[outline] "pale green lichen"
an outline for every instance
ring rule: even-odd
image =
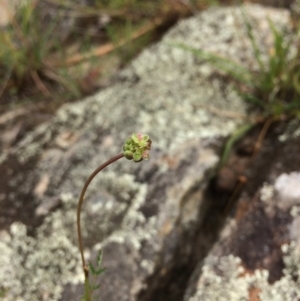
[[[51,178],[45,197],[59,194],[64,206],[48,216],[38,231],[38,240],[27,236],[24,226],[18,225],[19,235],[14,230],[1,241],[1,249],[0,260],[5,268],[1,265],[0,284],[9,289],[4,300],[58,300],[63,285],[73,278],[79,282],[82,273],[76,273],[79,265],[74,225],[77,197],[83,181],[94,167],[103,162],[110,154],[120,152],[120,142],[130,133],[138,130],[149,133],[155,142],[156,148],[168,152],[178,149],[188,141],[224,137],[242,123],[243,119],[228,117],[223,111],[244,115],[246,111],[246,106],[238,94],[234,91],[233,86],[213,76],[214,69],[208,64],[197,60],[192,54],[177,48],[168,46],[172,43],[185,43],[200,49],[217,52],[229,58],[237,58],[242,62],[253,63],[253,54],[248,46],[244,47],[245,32],[239,30],[235,23],[235,13],[241,17],[240,8],[221,8],[216,10],[210,10],[181,23],[167,34],[162,42],[147,49],[127,68],[120,74],[120,82],[81,102],[65,105],[50,123],[42,126],[24,138],[12,152],[16,154],[21,162],[25,162],[43,152],[34,172],[30,172],[27,181],[16,180],[12,183],[19,192],[28,192],[34,185],[32,178],[47,173]],[[133,178],[127,174],[137,170],[132,164],[120,166],[117,162],[108,173],[104,172],[93,181],[87,195],[87,203],[82,215],[84,238],[90,240],[89,245],[99,242],[101,247],[111,242],[128,243],[136,249],[140,249],[142,240],[149,240],[153,248],[158,250],[161,246],[157,244],[157,217],[146,219],[139,210],[145,201],[148,185],[136,183]],[[60,151],[61,147],[55,140],[66,131],[78,132],[79,142]],[[286,18],[279,13],[273,13],[269,15],[278,24],[286,23]],[[258,6],[253,11],[259,21],[266,17],[265,10]],[[103,135],[109,135],[114,138],[109,148],[102,147]],[[49,158],[43,148],[57,151],[57,156]],[[143,262],[141,266],[150,271],[153,266],[152,262]],[[268,50],[263,35],[260,47]],[[48,263],[53,262],[53,268],[44,265],[43,257]],[[105,237],[102,245],[98,240],[101,233]],[[10,201],[19,202],[12,193]],[[58,260],[50,256],[54,254],[58,254]],[[50,246],[58,247],[54,253]],[[19,251],[18,244],[25,244]],[[111,222],[118,216],[118,222]],[[26,270],[28,265],[33,271]],[[4,265],[11,261],[11,266]]]
[[[275,189],[274,190],[274,185],[272,185],[268,183],[264,183],[262,189],[261,187],[260,195],[260,199],[264,202],[272,202],[272,201],[274,197]]]
[[[260,281],[256,280],[258,286],[261,290],[260,297],[261,301],[270,301],[268,300],[277,301],[292,301],[299,300],[300,296],[300,246],[294,242],[289,243],[282,246],[282,250],[284,254],[283,258],[285,267],[283,271],[284,275],[281,279],[277,281],[272,285],[268,284],[267,278],[260,279]]]
[[[204,301],[208,300],[221,301],[248,301],[251,289],[255,288],[258,292],[260,301],[292,301],[300,299],[300,246],[298,237],[299,231],[299,221],[300,211],[299,206],[290,207],[290,213],[293,218],[291,225],[289,226],[290,232],[291,243],[282,245],[283,260],[284,264],[283,275],[279,280],[272,284],[268,282],[269,271],[265,270],[256,270],[250,274],[245,271],[241,259],[232,255],[220,257],[209,255],[205,260],[199,279],[197,286],[197,291],[195,295],[184,300],[195,301]],[[274,216],[274,212],[270,209],[281,206],[273,184],[264,183],[260,193],[260,197],[264,204],[266,212]],[[294,184],[297,190],[289,189],[289,193],[294,194],[298,191],[298,186],[293,182],[284,184],[289,187]],[[290,173],[292,181],[295,174]],[[281,174],[275,182],[283,176]],[[226,226],[227,231],[230,225]],[[225,236],[221,234],[221,237]]]
[[[208,300],[221,301],[238,301],[247,300],[250,279],[239,277],[245,271],[241,266],[241,260],[238,258],[231,255],[230,256],[219,258],[211,256],[205,261],[205,264],[202,269],[202,274],[197,285],[197,293],[188,301],[204,301]]]
[[[300,246],[293,242],[282,246],[283,258],[285,267],[283,271],[284,276],[273,284],[269,284],[268,279],[268,270],[257,270],[252,274],[247,274],[242,266],[242,262],[239,258],[232,255],[221,257],[210,256],[206,259],[198,282],[196,294],[188,300],[191,301],[204,301],[208,300],[221,301],[245,301],[249,300],[249,293],[252,288],[258,289],[260,301],[292,301],[300,299]]]
[[[237,18],[240,23],[241,13],[239,8],[226,9],[222,8],[208,11],[182,22],[165,36],[162,42],[147,49],[127,68],[119,74],[122,81],[81,102],[64,106],[50,123],[40,129],[45,133],[34,133],[26,137],[20,145],[17,153],[22,161],[37,154],[50,137],[54,138],[65,130],[84,133],[88,140],[97,138],[97,134],[101,128],[100,135],[107,130],[118,141],[123,140],[128,132],[140,131],[149,133],[160,149],[174,149],[179,145],[190,139],[222,137],[229,135],[237,126],[243,122],[243,118],[229,118],[223,111],[234,113],[238,116],[246,114],[246,105],[230,83],[226,83],[210,74],[200,71],[205,67],[215,70],[207,63],[200,61],[192,54],[187,51],[170,46],[171,43],[185,43],[195,48],[210,51],[214,51],[229,58],[239,58],[242,63],[249,62],[253,66],[253,54],[249,50],[245,61],[245,30],[237,31],[237,25],[232,21]],[[253,7],[254,14],[264,15],[259,7]],[[272,17],[278,19],[278,25],[285,22],[285,18],[279,19],[275,12]],[[218,19],[222,19],[227,25],[220,26]],[[263,48],[266,43],[259,43]],[[124,115],[124,105],[127,109]],[[199,32],[199,28],[204,29]],[[34,146],[29,145],[34,142]]]
[[[123,218],[121,223],[115,231],[114,231],[100,243],[99,243],[94,247],[97,251],[112,242],[122,243],[126,243],[130,245],[137,250],[140,249],[142,241],[150,241],[152,238],[153,240],[153,245],[155,241],[153,238],[158,234],[156,228],[155,230],[156,219],[155,217],[147,220],[143,214],[139,211],[140,207],[144,204],[147,192],[147,185],[143,184],[138,186],[138,191],[132,199],[131,198],[130,206],[126,208],[126,214]],[[114,212],[115,210],[110,211]]]
[[[0,260],[1,269],[0,278],[1,287],[6,291],[3,301],[30,301],[51,300],[55,301],[59,299],[63,289],[63,285],[70,283],[75,284],[83,281],[78,264],[79,258],[78,249],[69,238],[63,226],[64,215],[59,214],[51,221],[48,219],[38,231],[37,238],[33,238],[27,235],[26,226],[20,223],[15,223],[11,225],[9,235],[7,232],[5,240],[0,241],[0,247],[1,251]]]
[[[293,206],[290,211],[291,216],[295,218],[296,217],[300,215],[300,206]]]
[[[135,248],[139,248],[142,240],[149,240],[155,235],[153,232],[154,227],[152,219],[146,220],[143,214],[139,211],[140,207],[144,204],[147,192],[147,185],[135,182],[133,175],[125,174],[120,176],[113,172],[107,172],[103,171],[100,176],[95,178],[92,182],[90,186],[86,197],[89,202],[84,206],[82,214],[83,236],[87,239],[95,244],[95,248],[97,251],[111,242],[125,243]],[[98,240],[101,236],[101,242]]]
[[[20,162],[23,163],[27,162],[30,158],[34,157],[37,155],[39,155],[42,150],[42,147],[49,142],[52,136],[52,128],[48,125],[50,124],[43,124],[39,126],[38,126],[36,130],[32,133],[26,136],[19,144],[15,152],[18,157]]]
[[[35,238],[28,236],[25,225],[18,223],[12,224],[10,232],[1,234],[0,247],[1,251],[0,258],[0,288],[5,289],[6,293],[3,301],[38,301],[43,300],[56,301],[60,298],[64,285],[82,283],[83,279],[77,242],[75,235],[75,222],[77,198],[70,192],[60,195],[63,208],[48,215],[43,223],[37,230],[37,234]],[[90,192],[87,196],[85,207],[82,216],[84,231],[84,237],[95,244],[99,242],[99,232],[106,237],[102,244],[106,245],[109,241],[128,244],[135,248],[140,248],[141,241],[150,240],[157,234],[154,230],[154,219],[147,221],[139,210],[144,201],[148,185],[136,183],[131,175],[116,176],[115,172],[104,172],[99,179],[92,183]],[[118,215],[122,217],[121,224],[112,224],[110,220],[114,219]],[[107,192],[107,198],[101,194],[97,196],[98,190]]]

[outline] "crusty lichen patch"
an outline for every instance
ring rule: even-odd
[[[146,219],[142,212],[140,212],[140,208],[144,205],[147,192],[147,185],[135,182],[133,176],[127,174],[117,177],[115,173],[111,172],[106,172],[100,182],[95,181],[91,188],[91,192],[101,189],[102,193],[106,191],[106,197],[102,199],[97,197],[97,192],[92,199],[91,204],[86,209],[84,213],[86,227],[86,231],[85,235],[91,240],[97,243],[95,248],[99,249],[112,242],[123,243],[130,245],[135,249],[139,249],[142,241],[147,241],[152,240],[154,244],[154,238],[157,233],[155,229],[155,224],[156,218]],[[100,237],[102,241],[98,241]]]
[[[32,238],[27,235],[26,227],[20,223],[11,224],[10,233],[4,233],[0,245],[1,252],[0,261],[1,268],[0,279],[1,286],[6,292],[3,300],[12,301],[23,301],[58,300],[61,295],[64,284],[69,283],[75,284],[82,281],[82,275],[78,265],[79,260],[78,249],[69,238],[64,228],[64,220],[65,216],[60,212],[53,216],[51,221],[49,218],[38,231],[37,238]]]
[[[1,235],[0,247],[1,251],[0,258],[0,287],[6,291],[4,301],[22,301],[59,300],[64,285],[68,283],[73,284],[82,283],[83,276],[77,242],[75,224],[77,198],[70,193],[65,193],[60,196],[64,207],[47,216],[43,224],[39,227],[35,238],[27,235],[26,226],[20,223],[11,224],[10,233],[4,232]],[[143,215],[138,211],[145,199],[145,194],[148,186],[135,183],[132,175],[125,175],[115,178],[115,174],[111,172],[104,173],[101,178],[101,182],[97,180],[91,185],[91,189],[87,196],[87,203],[82,215],[84,237],[94,241],[106,237],[103,242],[103,246],[111,241],[130,244],[135,248],[139,248],[141,241],[150,240],[156,235],[153,225],[154,220],[146,221]],[[103,194],[90,200],[88,195],[100,189]],[[120,220],[120,225],[112,224],[117,215]]]
[[[185,300],[194,301],[216,300],[219,301],[251,301],[255,300],[264,301],[288,301],[299,300],[300,296],[300,253],[299,234],[300,212],[297,181],[299,176],[298,172],[292,172],[287,174],[283,173],[273,180],[274,184],[264,183],[260,191],[260,196],[261,206],[257,204],[254,210],[260,211],[265,210],[268,214],[268,222],[280,215],[289,214],[293,218],[289,225],[284,225],[287,230],[280,242],[289,238],[290,242],[281,245],[281,249],[280,256],[282,256],[283,266],[282,275],[278,280],[271,284],[269,274],[272,272],[265,269],[246,269],[247,264],[239,257],[231,254],[228,256],[215,256],[225,253],[233,253],[228,251],[226,241],[235,241],[238,236],[234,236],[238,228],[246,228],[245,232],[241,232],[241,237],[246,233],[252,233],[250,237],[245,236],[237,244],[242,244],[248,239],[254,239],[254,225],[246,225],[246,217],[240,224],[232,226],[228,223],[223,232],[227,231],[227,235],[221,235],[221,239],[215,246],[211,254],[205,260],[200,272],[196,273],[200,275],[196,287],[196,292],[193,296],[187,295]],[[264,261],[271,261],[274,256],[274,249],[264,254]],[[244,252],[260,252],[260,245],[252,245],[253,249]],[[278,218],[278,231],[283,230]],[[252,223],[260,223],[256,215],[256,219],[252,219]],[[229,222],[236,222],[236,218],[229,218]],[[252,299],[254,291],[257,299]],[[262,224],[259,230],[264,230]]]
[[[212,256],[205,260],[205,264],[202,269],[202,275],[198,283],[197,292],[189,301],[211,300],[218,301],[236,301],[247,300],[249,284],[249,278],[244,278],[240,277],[244,270],[241,265],[241,260],[237,257],[230,256],[219,258]]]
[[[251,274],[247,274],[243,267],[241,259],[232,255],[221,257],[208,256],[202,269],[202,274],[198,282],[197,291],[195,295],[188,300],[191,301],[204,301],[208,300],[221,301],[244,301],[249,300],[249,293],[252,288],[257,288],[259,299],[261,301],[291,301],[298,300],[300,296],[300,246],[293,242],[292,243],[283,245],[282,248],[285,267],[283,277],[272,285],[268,283],[268,270],[257,270]]]
[[[260,297],[261,301],[267,301],[271,300],[278,301],[292,301],[300,299],[300,246],[294,242],[289,243],[282,246],[282,250],[284,254],[283,258],[284,260],[285,267],[283,271],[284,275],[280,280],[271,285],[267,282],[267,277],[263,277],[259,279],[255,279],[256,283],[261,290]]]
[[[171,150],[178,150],[189,141],[211,141],[226,137],[243,122],[247,107],[229,82],[215,76],[212,66],[184,50],[171,46],[172,43],[185,43],[193,47],[213,52],[249,65],[256,63],[253,54],[243,41],[247,38],[244,29],[234,21],[242,19],[240,8],[220,8],[210,10],[182,22],[168,33],[162,42],[147,49],[128,67],[120,73],[120,82],[78,103],[65,105],[49,124],[43,125],[25,137],[12,152],[21,164],[35,158],[38,162],[34,169],[27,172],[26,179],[15,177],[9,181],[11,192],[10,202],[30,201],[38,205],[48,198],[58,196],[62,201],[62,207],[49,214],[40,228],[36,229],[36,238],[26,235],[26,227],[19,223],[14,223],[1,241],[0,269],[0,284],[7,292],[4,300],[10,301],[21,300],[58,300],[64,284],[82,281],[79,256],[77,248],[75,221],[77,196],[87,176],[101,163],[120,151],[124,139],[133,132],[139,131],[150,135],[154,142],[157,157],[167,157]],[[94,180],[87,194],[87,199],[82,216],[83,232],[87,250],[111,244],[129,244],[136,254],[144,241],[148,242],[147,248],[160,251],[163,245],[157,245],[157,220],[169,212],[159,212],[147,219],[139,210],[144,203],[149,189],[148,185],[137,182],[132,174],[138,175],[140,166],[118,162],[109,168],[110,172],[103,172],[100,177]],[[266,53],[269,49],[266,37],[270,31],[262,26],[267,23],[267,12],[271,11],[270,17],[280,28],[287,24],[287,13],[254,6],[249,7],[258,26],[255,32],[264,33],[259,44]],[[21,200],[16,198],[14,191],[19,191],[26,195],[33,191],[39,181],[45,174],[50,178],[41,198]],[[170,167],[167,163],[164,170],[153,165],[152,180],[159,173],[158,181],[168,174]],[[155,255],[138,261],[144,270],[152,271]],[[170,208],[173,198],[163,197],[164,191],[160,188],[158,200],[163,203],[161,208]],[[213,170],[217,161],[214,156],[214,163],[207,166],[201,165],[206,175],[207,170]],[[60,141],[71,132],[77,138],[71,141]],[[152,183],[152,198],[157,197],[155,186],[161,183]],[[246,295],[246,286],[241,284],[241,295]],[[140,271],[134,266],[130,278]],[[237,264],[235,259],[230,258],[228,263]],[[229,291],[234,283],[230,282],[227,287]],[[0,161],[7,160],[3,154]],[[184,164],[193,164],[187,159]],[[192,180],[187,185],[194,186]],[[174,210],[174,215],[180,214]],[[188,191],[190,187],[183,187]]]
[[[244,16],[240,7],[211,9],[187,20],[182,21],[167,34],[161,42],[147,49],[125,69],[120,74],[120,82],[81,102],[74,104],[65,105],[58,113],[50,125],[43,126],[23,140],[16,151],[21,161],[25,161],[29,158],[39,154],[44,146],[55,136],[60,134],[65,130],[79,131],[86,134],[91,139],[97,137],[99,130],[108,131],[117,139],[123,139],[130,133],[138,130],[149,134],[156,142],[156,146],[162,149],[166,147],[173,148],[187,140],[198,137],[204,138],[225,137],[244,121],[241,117],[246,115],[246,106],[229,81],[221,80],[215,76],[216,68],[187,51],[177,48],[174,44],[182,44],[205,51],[210,51],[227,59],[236,61],[247,67],[257,66],[250,40],[247,36],[244,21]],[[265,8],[258,6],[250,5],[245,8],[246,14],[253,24],[253,32],[263,54],[261,58],[266,60],[273,41],[268,21],[269,17],[279,30],[283,30],[288,34],[291,30],[287,11]]]
[[[127,68],[120,75],[120,82],[81,102],[64,106],[51,123],[51,126],[42,126],[37,133],[30,135],[20,144],[20,148],[17,153],[22,161],[40,152],[40,148],[54,135],[58,135],[65,130],[70,130],[83,132],[92,131],[88,135],[96,134],[99,130],[108,131],[116,138],[120,136],[122,140],[129,133],[137,130],[148,133],[156,142],[156,146],[162,148],[168,147],[172,148],[188,139],[199,137],[215,137],[226,136],[239,124],[243,122],[246,106],[231,84],[214,76],[216,69],[210,64],[197,58],[190,52],[177,48],[174,44],[182,43],[194,48],[212,52],[225,57],[229,60],[234,59],[247,66],[252,66],[256,64],[251,48],[251,43],[247,38],[245,26],[242,26],[242,13],[240,7],[212,9],[188,20],[183,21],[168,33],[162,41],[146,50]],[[288,16],[287,12],[268,9],[263,9],[259,6],[250,6],[245,10],[253,18],[254,32],[260,40],[258,44],[264,53],[268,53],[270,45],[267,14],[280,30],[288,26]],[[238,117],[229,118],[230,113]]]

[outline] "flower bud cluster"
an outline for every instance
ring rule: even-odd
[[[125,158],[138,162],[142,161],[144,158],[145,160],[149,159],[149,152],[151,148],[151,144],[152,142],[148,135],[144,135],[139,133],[137,134],[133,133],[126,141],[123,147],[123,150]]]

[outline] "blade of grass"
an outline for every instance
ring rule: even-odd
[[[260,51],[253,33],[253,28],[250,22],[249,18],[244,9],[242,9],[242,13],[246,28],[247,34],[250,40],[254,53],[254,55],[257,61],[260,68],[260,72],[265,72],[265,67],[262,60]]]
[[[188,51],[192,53],[198,57],[210,63],[219,68],[235,79],[241,82],[245,83],[250,86],[252,86],[253,79],[250,71],[245,67],[238,63],[234,62],[234,61],[216,54],[198,49],[193,48],[193,47],[182,44],[169,44],[170,46],[180,48]]]
[[[255,126],[255,123],[247,123],[249,124],[245,124],[238,128],[229,138],[226,142],[222,153],[220,162],[219,167],[220,168],[222,168],[224,166],[228,159],[231,151],[235,143],[239,140],[250,130]]]

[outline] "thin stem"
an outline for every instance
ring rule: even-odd
[[[86,265],[84,256],[82,239],[81,230],[80,215],[85,193],[89,185],[95,176],[103,169],[112,163],[124,157],[123,153],[113,157],[98,167],[89,177],[85,183],[82,189],[79,200],[77,208],[77,230],[78,236],[79,248],[81,256],[83,269],[86,281],[88,279],[89,271],[88,266]]]

